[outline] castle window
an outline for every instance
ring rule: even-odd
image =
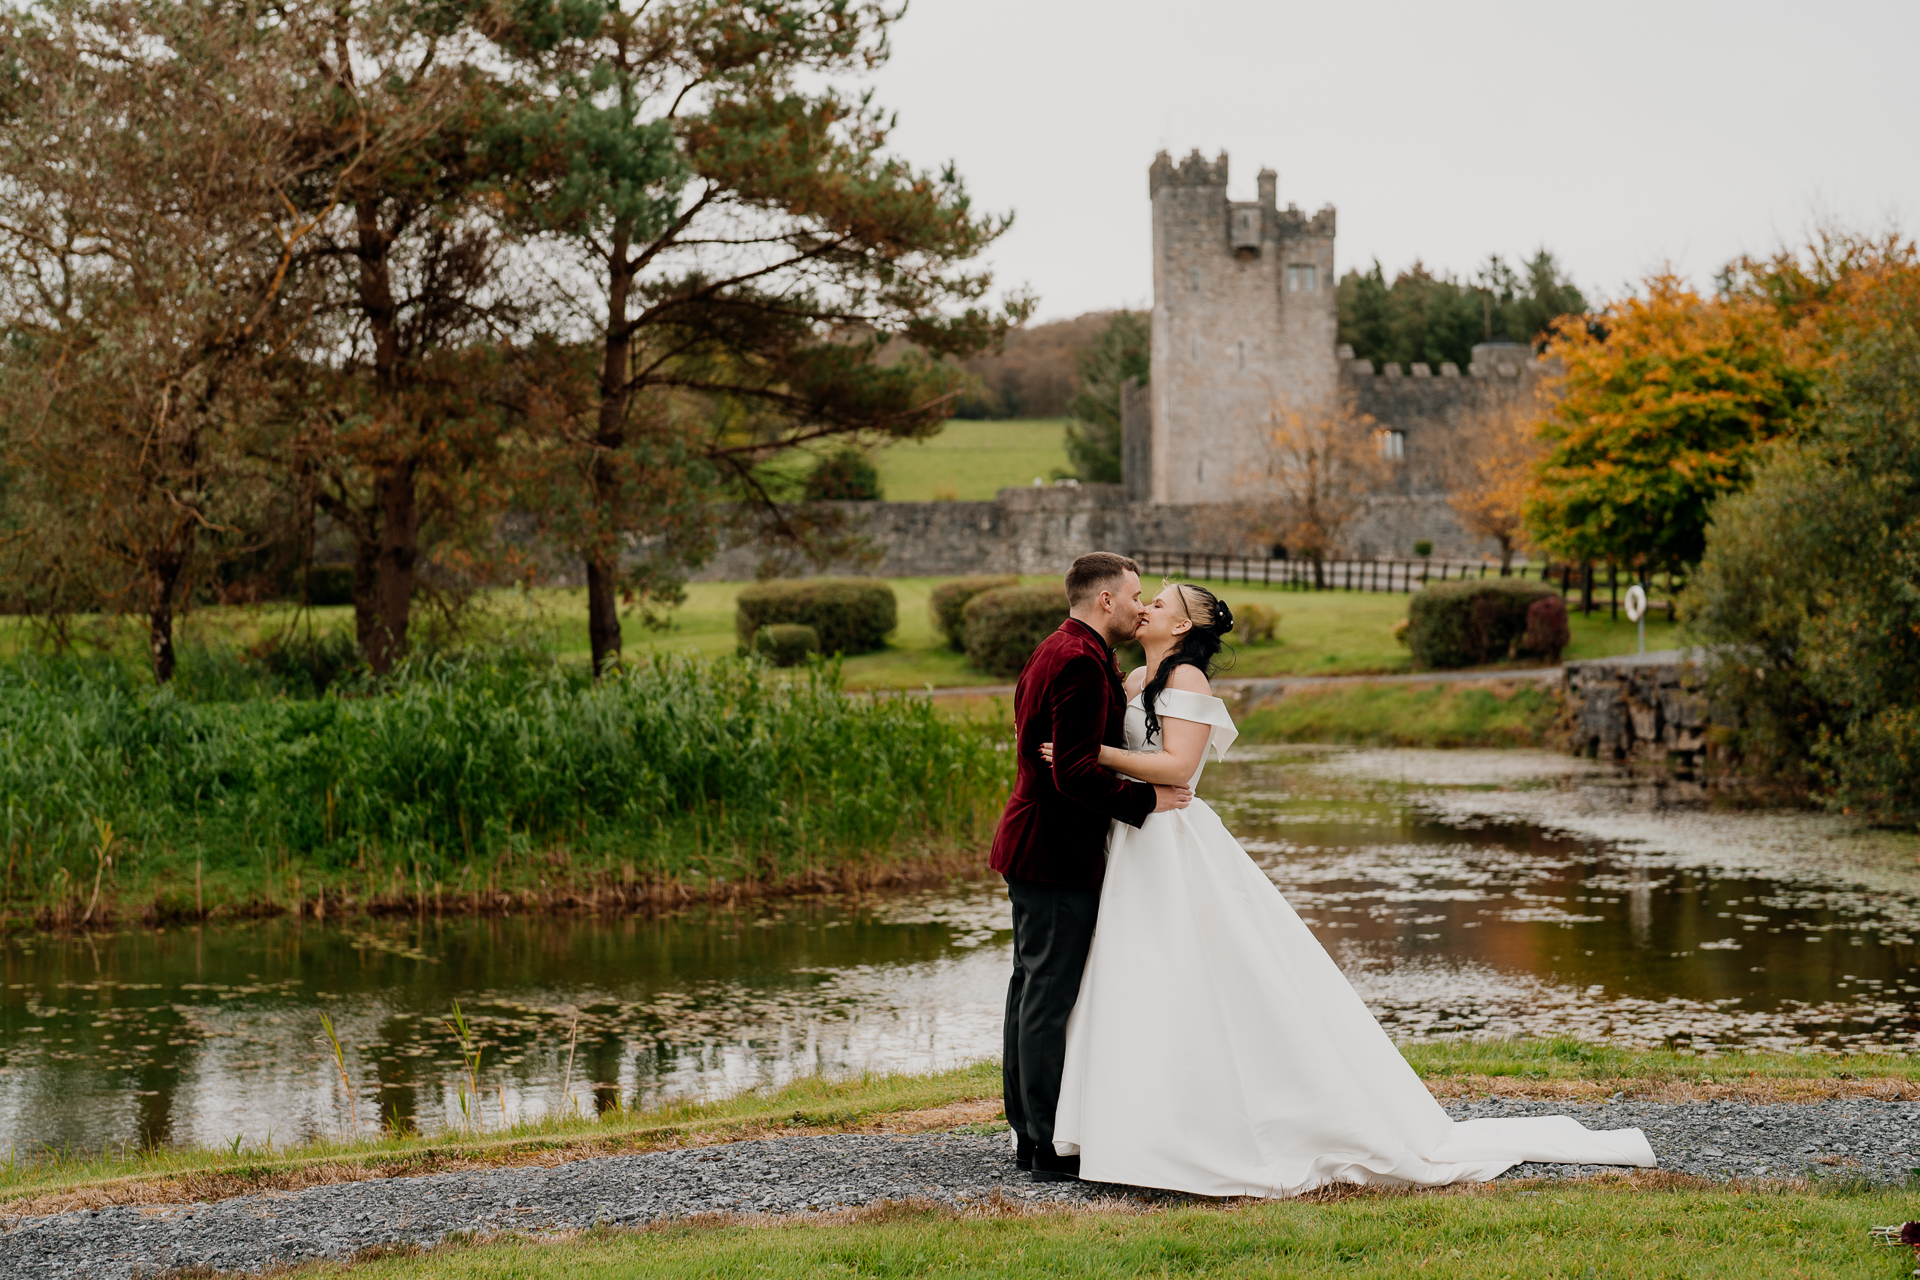
[[[1310,264],[1297,264],[1287,267],[1287,288],[1289,292],[1317,292],[1317,268]]]
[[[1381,429],[1374,433],[1376,446],[1380,457],[1391,460],[1405,460],[1405,431],[1390,429]]]

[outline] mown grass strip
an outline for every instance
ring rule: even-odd
[[[998,1100],[1001,1085],[998,1062],[984,1062],[944,1072],[801,1080],[779,1089],[747,1092],[724,1100],[670,1104],[591,1117],[553,1116],[495,1134],[387,1134],[358,1143],[334,1140],[270,1149],[163,1149],[79,1157],[54,1153],[19,1157],[0,1169],[0,1203],[12,1203],[11,1212],[45,1211],[57,1197],[75,1197],[74,1205],[216,1198],[262,1189],[427,1172],[459,1166],[557,1162],[606,1154],[772,1135],[855,1130],[969,1102]],[[1920,1089],[1920,1059],[1878,1054],[1836,1055],[1736,1053],[1706,1059],[1664,1050],[1642,1051],[1555,1039],[1531,1041],[1453,1042],[1403,1046],[1408,1061],[1441,1097],[1486,1089],[1523,1096],[1531,1089],[1561,1097],[1551,1084],[1581,1084],[1576,1096],[1616,1092],[1653,1096],[1678,1085],[1748,1095],[1758,1100],[1865,1091],[1911,1097]]]
[[[1424,748],[1481,747],[1540,747],[1553,742],[1562,707],[1557,691],[1532,682],[1473,684],[1437,682],[1363,684],[1326,688],[1288,689],[1279,700],[1254,710],[1240,722],[1241,733],[1250,741],[1331,743]]]
[[[1521,1080],[1595,1080],[1654,1083],[1728,1083],[1753,1080],[1850,1080],[1887,1079],[1920,1085],[1920,1057],[1869,1053],[1834,1055],[1753,1051],[1726,1052],[1708,1056],[1666,1049],[1629,1049],[1558,1037],[1528,1040],[1448,1041],[1401,1046],[1404,1055],[1422,1076],[1431,1079],[1465,1076],[1499,1077]]]
[[[18,1203],[56,1195],[80,1197],[87,1205],[207,1198],[328,1181],[430,1172],[456,1166],[549,1163],[592,1156],[760,1136],[857,1129],[885,1117],[900,1117],[1000,1094],[1000,1069],[996,1061],[936,1073],[876,1075],[841,1079],[807,1078],[777,1089],[750,1091],[719,1101],[678,1103],[588,1117],[552,1116],[496,1133],[387,1134],[363,1141],[327,1140],[278,1148],[169,1148],[78,1157],[57,1153],[18,1158],[0,1169],[0,1200],[12,1214],[46,1209]]]
[[[1912,1256],[1873,1245],[1867,1230],[1910,1213],[1911,1195],[1882,1190],[1763,1187],[1705,1188],[1681,1179],[1641,1176],[1570,1185],[1532,1184],[1422,1192],[1377,1192],[1234,1206],[1187,1206],[1159,1212],[1085,1211],[1036,1214],[1002,1206],[964,1214],[931,1206],[895,1205],[861,1214],[777,1224],[679,1224],[634,1232],[589,1234],[553,1243],[518,1239],[444,1247],[425,1253],[302,1269],[302,1275],[350,1274],[358,1280],[492,1280],[496,1277],[753,1277],[888,1276],[1099,1278],[1146,1276],[1450,1277],[1468,1280],[1606,1277],[1612,1280],[1688,1277],[1888,1277],[1906,1272]]]

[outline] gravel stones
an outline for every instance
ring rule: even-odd
[[[544,1232],[607,1225],[634,1225],[704,1213],[797,1214],[914,1198],[961,1206],[999,1194],[1034,1205],[1086,1203],[1122,1189],[1082,1183],[1032,1184],[1016,1170],[1005,1137],[950,1134],[906,1137],[847,1135],[791,1138],[575,1161],[552,1169],[520,1168],[384,1179],[177,1206],[118,1207],[15,1221],[0,1237],[0,1271],[13,1278],[83,1277],[113,1280],[188,1266],[243,1273],[320,1258],[340,1259],[376,1245],[432,1245],[451,1233]],[[1644,1128],[1663,1168],[1712,1178],[1838,1176],[1901,1183],[1920,1162],[1920,1104],[1857,1099],[1796,1105],[1614,1102],[1590,1106],[1487,1098],[1450,1105],[1454,1117],[1571,1114],[1592,1128]],[[1578,1177],[1600,1172],[1597,1167],[1523,1164],[1506,1177]]]

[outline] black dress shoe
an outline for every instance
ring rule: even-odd
[[[1036,1145],[1033,1154],[1030,1180],[1037,1183],[1080,1180],[1080,1158],[1077,1154],[1073,1156],[1060,1156],[1054,1153],[1050,1146],[1043,1148]]]
[[[1030,1171],[1034,1168],[1033,1161],[1035,1145],[1030,1137],[1023,1133],[1016,1133],[1016,1166],[1019,1171]]]

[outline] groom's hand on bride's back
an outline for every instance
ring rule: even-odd
[[[1156,801],[1154,813],[1186,808],[1194,795],[1188,786],[1154,784]]]

